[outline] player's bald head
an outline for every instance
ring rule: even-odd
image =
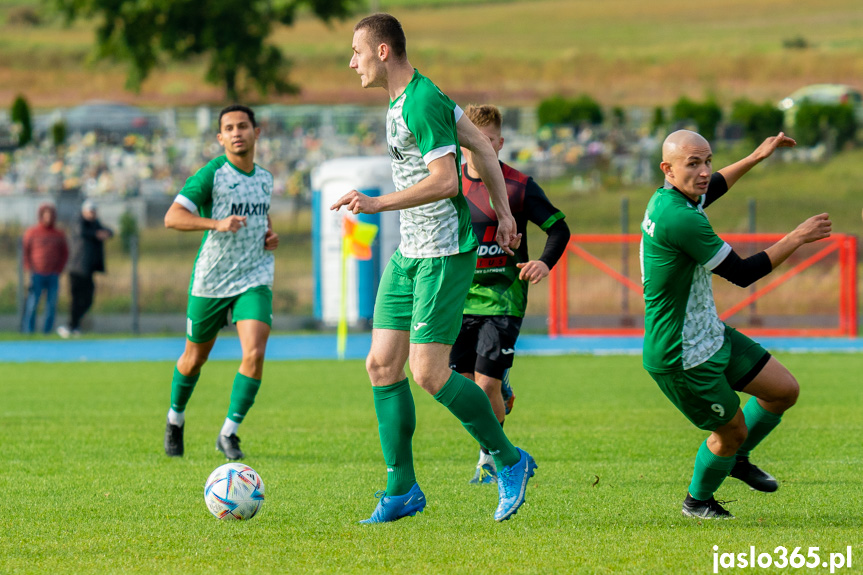
[[[662,149],[662,160],[660,167],[666,177],[666,181],[693,201],[697,201],[707,190],[712,171],[712,150],[707,140],[696,132],[685,130],[679,130],[671,134],[665,139]]]
[[[671,163],[676,159],[687,156],[693,150],[705,150],[710,151],[710,146],[708,142],[704,137],[697,133],[689,130],[679,130],[670,134],[663,143],[662,150],[662,158],[663,162]]]

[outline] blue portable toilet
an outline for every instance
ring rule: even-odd
[[[347,319],[351,325],[368,325],[372,318],[377,287],[385,265],[398,246],[400,240],[398,211],[375,214],[349,214],[344,207],[337,212],[330,210],[330,206],[343,195],[354,189],[372,197],[394,192],[390,156],[369,157],[348,157],[326,161],[314,170],[311,175],[313,220],[312,225],[314,284],[314,317],[325,325],[332,326],[338,324],[341,299],[341,261],[343,218],[348,217],[377,225],[379,230],[372,247],[372,258],[368,262],[349,258],[347,268]]]

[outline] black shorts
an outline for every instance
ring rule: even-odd
[[[460,332],[451,350],[450,357],[450,368],[459,373],[477,373],[497,379],[502,379],[505,371],[513,365],[514,349],[522,323],[522,318],[514,316],[498,316],[464,315]]]

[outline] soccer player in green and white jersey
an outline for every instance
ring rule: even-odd
[[[766,139],[751,155],[712,174],[712,152],[709,143],[697,133],[683,130],[671,133],[663,143],[661,168],[667,181],[650,199],[642,224],[641,261],[645,303],[644,367],[669,399],[698,428],[712,432],[697,452],[692,479],[682,509],[683,515],[707,519],[734,517],[715,500],[714,493],[729,474],[759,491],[772,492],[778,488],[777,480],[748,461],[751,451],[779,424],[782,414],[796,403],[800,387],[790,372],[757,343],[720,321],[712,295],[711,272],[743,287],[767,275],[802,245],[828,237],[832,228],[827,214],[814,215],[767,249],[743,260],[714,232],[703,210],[730,189],[740,177],[779,148],[796,144],[782,133]],[[741,410],[738,394],[742,391],[752,396]]]
[[[164,444],[166,455],[182,456],[184,452],[183,436],[186,407],[220,329],[228,324],[228,312],[236,325],[242,349],[242,360],[234,381],[228,413],[216,442],[216,448],[230,460],[243,458],[237,431],[253,403],[261,383],[265,350],[272,323],[272,288],[274,272],[274,250],[278,245],[278,235],[273,232],[268,212],[273,188],[273,175],[254,163],[255,144],[260,133],[252,110],[242,105],[231,105],[220,111],[217,139],[226,153],[214,159],[189,178],[164,217],[166,227],[183,231],[205,231],[190,281],[185,352],[179,358],[174,371]]]
[[[531,456],[510,443],[494,414],[487,396],[475,383],[448,368],[449,351],[459,332],[464,301],[474,274],[477,242],[471,228],[470,214],[460,186],[460,144],[477,155],[480,175],[490,189],[500,223],[497,232],[498,244],[509,254],[519,243],[499,165],[488,140],[436,86],[412,67],[407,57],[405,36],[399,21],[387,14],[375,14],[360,21],[354,29],[350,67],[360,75],[363,87],[382,87],[391,96],[386,127],[396,192],[379,197],[369,197],[353,189],[331,206],[336,210],[343,206],[355,214],[400,210],[401,244],[384,271],[376,298],[372,342],[366,365],[372,387],[382,449],[387,468],[387,487],[371,517],[362,523],[395,521],[423,510],[427,500],[417,484],[413,462],[412,439],[416,424],[414,404],[404,367],[408,360],[416,383],[451,411],[476,440],[490,451],[498,466],[499,504],[493,516],[500,522],[514,515],[524,500],[527,482],[537,468]]]

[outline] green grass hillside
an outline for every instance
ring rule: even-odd
[[[605,105],[668,105],[684,94],[699,98],[711,94],[727,105],[743,95],[756,100],[778,100],[800,86],[816,82],[858,83],[863,75],[863,35],[863,4],[856,0],[826,0],[819,2],[722,0],[696,7],[681,0],[636,1],[545,0],[500,2],[472,2],[392,0],[379,5],[400,17],[407,32],[410,60],[459,101],[480,98],[506,104],[534,104],[539,98],[557,93],[590,93]],[[26,94],[36,106],[70,105],[91,98],[119,99],[154,105],[196,104],[202,101],[222,102],[221,89],[204,83],[202,63],[165,64],[146,83],[138,96],[123,91],[124,69],[110,62],[88,63],[93,35],[93,24],[79,23],[65,28],[57,18],[46,18],[41,27],[10,22],[10,15],[26,6],[41,7],[37,0],[20,0],[0,5],[0,105],[9,105],[17,92]],[[304,16],[293,28],[277,30],[272,39],[296,62],[292,78],[304,88],[301,96],[267,98],[285,102],[380,102],[384,98],[376,90],[364,91],[348,66],[353,19],[328,25]]]
[[[860,167],[863,163],[863,150],[858,149],[841,153],[824,163],[785,163],[777,156],[758,166],[740,180],[728,195],[709,208],[708,214],[714,228],[719,232],[749,232],[749,199],[756,202],[758,232],[782,233],[790,231],[809,216],[824,212],[829,213],[834,224],[834,232],[860,235],[863,231],[861,213],[863,198],[859,191]],[[657,168],[656,184],[634,187],[613,185],[603,191],[587,194],[573,193],[569,181],[541,182],[556,205],[566,213],[569,221],[581,233],[616,233],[620,231],[620,204],[624,196],[629,199],[630,233],[637,233],[648,200],[662,180]],[[730,149],[715,150],[714,168],[718,169],[740,159],[751,150],[751,146],[743,145]]]

